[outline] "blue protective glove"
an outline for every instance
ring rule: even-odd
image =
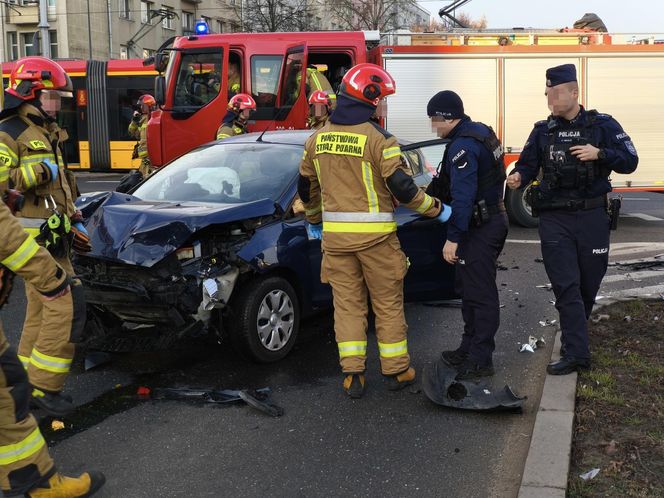
[[[89,236],[89,235],[85,227],[81,221],[74,223],[72,226],[87,236]]]
[[[310,239],[313,239],[322,240],[322,223],[314,224],[310,224],[308,223],[306,227],[307,233]]]
[[[55,182],[58,176],[59,171],[58,166],[58,165],[49,159],[44,159],[43,164],[49,168],[50,172],[51,182]]]
[[[441,223],[444,223],[448,221],[452,213],[452,208],[448,205],[443,203],[441,211],[437,218]]]

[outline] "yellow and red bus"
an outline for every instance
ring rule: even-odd
[[[136,140],[129,136],[128,129],[138,98],[143,94],[152,92],[156,73],[153,66],[144,66],[142,59],[101,61],[87,60],[57,60],[71,78],[74,91],[74,99],[63,99],[61,112],[58,117],[58,124],[67,130],[70,138],[65,145],[65,156],[70,168],[101,172],[116,170],[125,170],[138,167],[139,159],[131,160],[132,153]],[[6,88],[9,75],[15,63],[2,63],[3,88]]]

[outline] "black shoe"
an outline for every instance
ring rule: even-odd
[[[559,349],[560,357],[562,358],[566,356],[566,349],[564,344],[561,344],[560,351]]]
[[[586,370],[590,368],[590,360],[584,359],[579,359],[572,357],[562,357],[559,361],[551,363],[547,366],[547,373],[551,375],[566,375],[575,371]]]
[[[476,382],[480,380],[480,378],[493,376],[495,372],[493,366],[490,364],[486,366],[481,366],[478,364],[468,361],[467,361],[460,365],[457,370],[458,372],[455,378],[460,381],[469,381]]]
[[[441,353],[441,358],[443,362],[452,367],[456,367],[462,365],[466,361],[468,357],[468,353],[459,349],[454,350],[446,350]]]
[[[34,388],[32,394],[31,403],[32,405],[42,409],[50,415],[56,417],[62,417],[72,412],[75,408],[71,397],[58,392],[59,393],[54,393]]]

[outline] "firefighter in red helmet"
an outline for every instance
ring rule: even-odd
[[[74,274],[70,259],[72,246],[76,251],[90,251],[90,245],[80,212],[76,210],[74,203],[77,196],[77,189],[74,177],[66,168],[61,145],[68,135],[54,121],[61,104],[61,97],[72,97],[72,84],[67,74],[57,62],[41,57],[27,57],[17,61],[11,73],[3,110],[0,114],[0,180],[9,180],[10,185],[24,195],[24,205],[15,213],[26,231],[51,253],[64,272],[70,276]],[[52,307],[45,306],[42,294],[35,286],[26,281],[27,307],[25,321],[17,354],[27,372],[32,389],[33,402],[51,415],[61,416],[72,410],[74,406],[70,397],[62,394],[74,353],[72,316],[71,309],[64,307],[54,315]]]
[[[410,365],[406,335],[407,328],[403,305],[403,281],[408,269],[408,261],[401,249],[396,233],[395,200],[427,217],[439,217],[442,222],[449,212],[438,199],[431,197],[418,188],[404,166],[399,145],[396,139],[372,120],[380,101],[395,92],[395,82],[385,70],[373,64],[360,64],[350,69],[343,78],[335,109],[325,125],[314,133],[306,142],[298,184],[298,192],[305,206],[309,237],[322,239],[323,258],[321,268],[321,281],[330,283],[333,291],[335,332],[343,375],[343,388],[350,397],[357,398],[364,394],[367,342],[368,296],[376,316],[376,328],[382,373],[390,390],[397,390],[415,382],[415,371]]]
[[[309,115],[307,121],[307,127],[310,129],[316,130],[322,127],[326,123],[332,108],[332,100],[327,92],[321,90],[317,90],[312,93],[308,100],[309,106]]]
[[[139,171],[143,178],[147,177],[153,170],[148,154],[147,139],[147,130],[150,113],[156,108],[156,101],[152,95],[144,94],[137,100],[137,106],[139,109],[134,112],[131,123],[129,125],[128,132],[131,137],[139,140],[134,149],[133,159],[139,158],[141,162],[139,166]]]
[[[243,93],[239,93],[230,99],[227,106],[227,112],[216,134],[216,140],[222,140],[237,135],[247,133],[246,126],[248,120],[251,113],[256,110],[256,102],[250,95]]]

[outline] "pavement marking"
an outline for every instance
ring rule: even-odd
[[[664,278],[664,271],[659,271],[656,270],[652,271],[645,271],[629,272],[622,274],[608,275],[603,278],[603,283],[608,283],[624,281],[629,281],[627,280],[636,281],[656,277]]]
[[[655,286],[650,286],[633,288],[614,291],[601,291],[601,294],[597,296],[597,301],[611,297],[645,297],[646,295],[661,296],[664,292],[664,285],[657,285]]]
[[[539,239],[535,240],[523,239],[507,239],[506,241],[507,243],[528,244],[540,244],[540,240]]]
[[[643,213],[624,213],[619,216],[624,217],[638,218],[647,221],[664,221],[664,218],[661,218],[653,216]]]
[[[85,183],[117,183],[120,181],[118,180],[86,180]]]
[[[612,257],[656,251],[664,250],[664,243],[660,242],[622,242],[620,243],[615,243],[610,245],[610,256]]]

